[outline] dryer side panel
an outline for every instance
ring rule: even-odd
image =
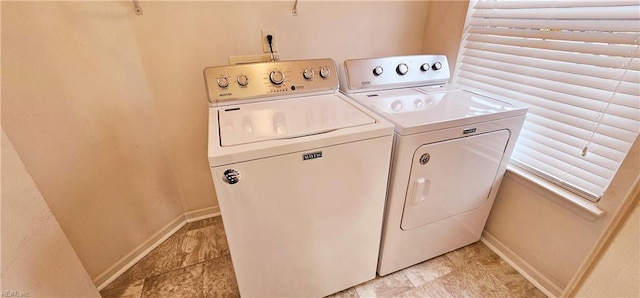
[[[426,144],[418,148],[414,154],[401,224],[402,230],[408,230],[466,212],[481,207],[488,199],[504,154],[510,134],[508,130],[500,130],[466,137]]]

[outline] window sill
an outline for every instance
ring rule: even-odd
[[[589,221],[593,221],[603,216],[606,212],[593,203],[589,202],[581,197],[547,181],[518,167],[509,163],[505,176],[528,188],[533,190],[549,200],[562,206],[574,213]]]

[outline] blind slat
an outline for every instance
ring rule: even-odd
[[[479,69],[479,67],[492,69],[491,71],[501,72],[502,76],[507,75],[511,81],[518,82],[526,80],[528,84],[534,85],[531,80],[535,80],[535,86],[543,86],[560,92],[608,102],[614,91],[632,95],[637,95],[639,91],[632,88],[637,84],[629,84],[623,83],[618,85],[619,80],[613,80],[575,74],[573,75],[568,75],[564,72],[508,63],[473,57],[465,57],[461,60],[467,68],[466,70],[478,73],[482,73],[490,70],[485,70]],[[516,74],[521,75],[513,79],[510,74]]]
[[[525,137],[520,143],[520,146],[524,146],[527,150],[531,150],[530,155],[540,160],[548,160],[547,157],[553,157],[553,161],[557,163],[563,163],[566,165],[570,165],[566,171],[567,172],[582,172],[582,179],[591,183],[598,185],[605,185],[607,182],[607,177],[613,175],[613,171],[597,165],[592,162],[581,158],[577,155],[568,154],[555,148],[545,146],[545,143],[536,141]],[[564,176],[560,176],[557,178],[561,178]]]
[[[602,6],[598,7],[574,7],[560,8],[556,7],[544,8],[528,8],[506,9],[476,9],[472,15],[474,17],[507,18],[536,19],[555,19],[590,20],[594,20],[606,19],[610,20],[625,19],[634,19],[638,17],[638,9],[634,6]]]
[[[572,134],[568,134],[561,130],[553,129],[559,126],[542,122],[528,122],[526,130],[522,132],[523,136],[529,136],[529,138],[534,138],[533,136],[541,136],[545,138],[544,140],[550,143],[549,147],[558,148],[561,146],[569,146],[567,147],[561,147],[566,149],[565,153],[576,156],[582,153],[585,142],[583,138],[579,138]],[[611,166],[618,163],[624,155],[619,151],[611,150],[612,155],[607,152],[597,150],[591,153],[600,157],[600,158],[597,164],[608,169],[615,169]],[[618,142],[623,148],[625,143]]]
[[[569,52],[586,53],[594,55],[600,55],[638,58],[640,54],[637,50],[637,46],[631,45],[617,45],[605,44],[587,43],[565,42],[550,40],[517,38],[498,36],[474,34],[469,34],[466,40],[487,43],[505,45],[530,48],[537,48],[558,51]]]
[[[549,156],[552,156],[559,160],[562,160],[566,162],[573,162],[574,159],[581,156],[575,152],[580,152],[582,148],[575,148],[559,142],[550,142],[550,139],[538,134],[532,135],[525,134],[522,138],[521,146],[525,146],[532,149]],[[607,159],[594,153],[595,154],[587,154],[584,158],[589,158],[592,166],[589,166],[591,171],[592,171],[602,178],[606,179],[617,166],[617,162],[612,160]],[[549,146],[551,145],[557,145],[555,146]]]
[[[638,33],[629,33],[611,34],[610,32],[574,31],[557,31],[533,29],[528,29],[506,28],[482,26],[471,26],[469,29],[469,33],[479,34],[494,35],[512,37],[535,38],[555,40],[586,42],[593,42],[623,44],[633,45],[638,43]]]
[[[563,1],[487,1],[478,1],[474,9],[499,9],[497,8],[506,9],[531,8],[556,8],[589,7],[599,7],[622,6],[627,6],[637,4],[637,1],[633,0],[592,0],[580,1],[570,0],[568,1]]]
[[[563,72],[570,75],[579,75],[617,81],[621,79],[627,82],[640,83],[640,72],[629,70],[625,71],[620,69],[599,66],[588,64],[580,64],[534,57],[525,57],[509,54],[499,53],[488,51],[482,51],[474,49],[465,49],[463,60],[469,57],[506,63],[514,64],[514,67],[523,66],[532,67]],[[632,63],[632,60],[627,63]],[[585,58],[584,60],[589,60]]]
[[[498,53],[517,55],[523,57],[531,57],[550,60],[551,61],[557,61],[580,64],[587,64],[596,66],[616,68],[620,68],[625,65],[631,70],[640,71],[640,59],[632,59],[630,63],[628,58],[620,57],[588,55],[588,59],[583,53],[561,52],[544,49],[540,49],[524,48],[493,44],[484,44],[479,42],[465,41],[462,50],[469,49]],[[464,57],[464,52],[461,56]]]
[[[569,176],[568,173],[580,174],[580,179],[581,183],[576,187],[597,193],[599,189],[605,187],[609,183],[608,179],[604,179],[586,170],[575,167],[575,159],[570,162],[567,162],[553,158],[548,155],[538,154],[541,152],[528,147],[519,148],[518,154],[515,154],[514,159],[526,164],[530,164],[535,168],[542,169],[561,182],[565,182]]]
[[[640,30],[637,20],[618,20],[614,22],[610,20],[593,20],[578,22],[571,20],[551,20],[529,19],[498,19],[476,18],[471,18],[467,21],[469,25],[489,26],[497,27],[516,28],[547,29],[552,29],[556,30],[560,28],[564,30],[589,31],[618,32],[639,32]]]

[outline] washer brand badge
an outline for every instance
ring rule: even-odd
[[[230,96],[233,94],[229,92],[227,93],[220,93],[219,96],[221,97]]]
[[[371,82],[369,81],[364,81],[360,83],[363,85],[361,86],[366,86],[371,84]]]
[[[322,151],[317,151],[319,152],[315,152],[304,154],[303,155],[303,161],[305,160],[309,160],[319,158],[323,157],[322,156]]]
[[[471,128],[467,129],[464,129],[463,131],[463,135],[466,134],[475,133],[477,130],[477,128]]]

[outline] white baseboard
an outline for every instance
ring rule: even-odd
[[[542,273],[537,270],[527,262],[516,254],[488,231],[484,230],[480,240],[485,244],[493,251],[503,259],[519,273],[546,295],[549,297],[558,297],[563,293],[563,288],[548,278]]]
[[[192,211],[186,212],[184,213],[186,220],[187,223],[192,222],[220,215],[220,211],[218,206],[212,206],[214,207],[210,207]]]
[[[112,266],[96,277],[93,281],[99,291],[100,291],[143,258],[187,223],[203,219],[220,215],[218,206],[211,207],[187,212],[181,214],[121,259]]]

